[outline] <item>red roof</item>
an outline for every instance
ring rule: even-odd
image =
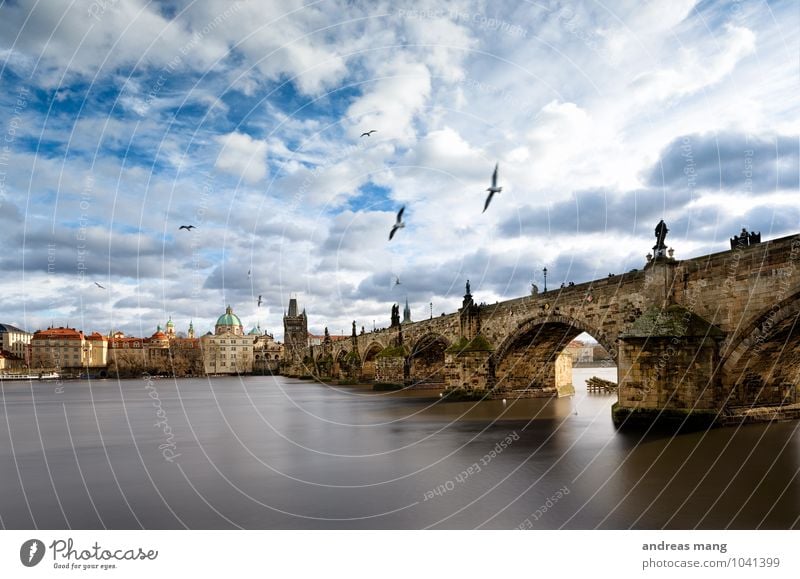
[[[72,328],[66,328],[60,327],[58,328],[50,328],[43,330],[36,331],[33,335],[32,340],[41,339],[73,339],[80,340],[84,338],[82,332]]]
[[[123,338],[111,338],[109,341],[109,348],[121,348],[125,346],[125,344],[131,345],[134,344],[140,344],[146,343],[147,340],[141,338],[133,337],[127,337]]]

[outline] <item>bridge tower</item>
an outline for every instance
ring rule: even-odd
[[[304,360],[308,352],[308,341],[307,318],[305,309],[298,315],[298,307],[296,298],[290,298],[289,307],[283,318],[284,328],[284,374],[288,376],[302,376],[310,373],[310,369],[305,369]]]

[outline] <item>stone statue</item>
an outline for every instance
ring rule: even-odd
[[[669,231],[664,221],[660,220],[655,229],[656,245],[652,247],[655,252],[655,256],[663,256],[664,251],[666,248],[664,241]]]
[[[393,304],[391,312],[391,326],[396,326],[400,324],[399,308],[399,304]]]
[[[467,280],[466,285],[466,295],[471,295],[470,284],[469,280]]]
[[[757,244],[761,242],[761,236],[760,232],[748,232],[746,228],[743,228],[739,236],[734,235],[730,240],[731,250],[738,249]]]
[[[352,323],[352,336],[355,337],[356,337],[356,324],[355,319]]]

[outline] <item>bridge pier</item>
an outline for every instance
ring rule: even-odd
[[[473,398],[481,398],[487,395],[489,391],[493,389],[495,384],[494,367],[492,358],[493,350],[486,340],[479,337],[469,342],[465,340],[450,347],[445,353],[445,376],[446,390],[457,392],[465,397]]]
[[[612,412],[614,422],[617,427],[647,427],[652,425],[695,429],[710,427],[717,419],[720,411],[725,402],[719,372],[719,347],[724,336],[723,332],[682,306],[672,305],[662,309],[653,306],[641,316],[620,337],[618,365],[619,379],[619,399]]]

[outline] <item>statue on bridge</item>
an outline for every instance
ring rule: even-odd
[[[466,282],[466,292],[465,296],[467,296],[471,295],[471,292],[469,278]]]
[[[391,311],[391,326],[394,327],[400,325],[399,304],[393,304]]]
[[[731,249],[742,248],[760,243],[761,241],[761,233],[749,232],[743,226],[741,234],[730,239]]]
[[[662,218],[655,228],[656,245],[652,248],[654,251],[654,257],[663,257],[667,247],[664,241],[669,231],[665,223]]]

